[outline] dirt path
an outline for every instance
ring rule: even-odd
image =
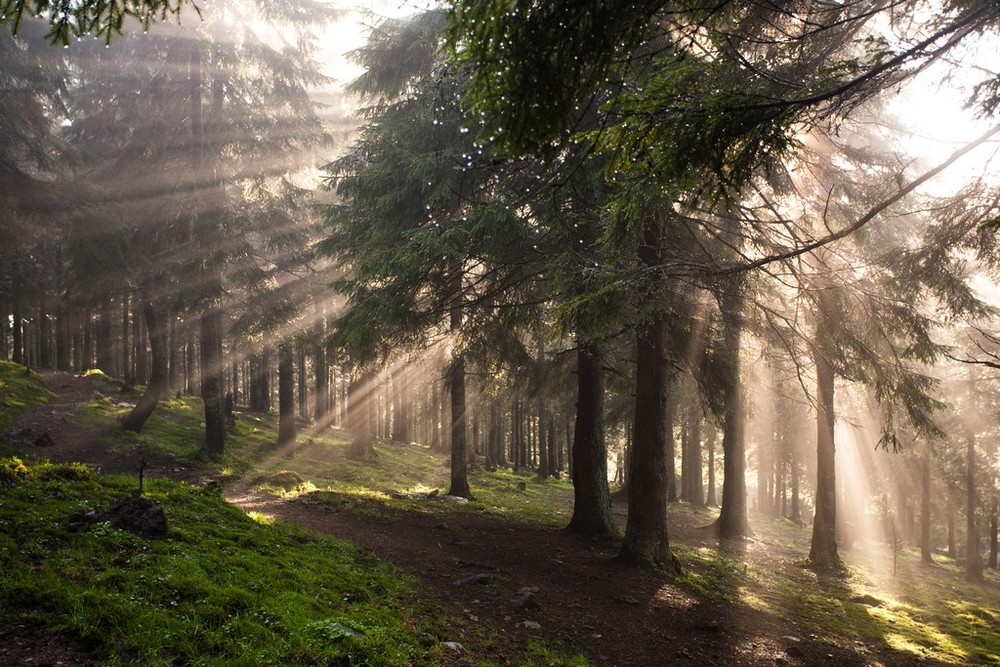
[[[744,666],[757,665],[933,665],[891,651],[887,646],[843,646],[806,633],[791,623],[740,603],[707,601],[656,573],[624,567],[613,560],[618,544],[581,538],[557,530],[522,526],[480,513],[456,512],[446,517],[392,511],[359,513],[298,500],[281,500],[265,494],[233,490],[227,495],[239,506],[355,542],[364,551],[402,568],[423,583],[420,594],[441,613],[441,624],[449,634],[439,639],[461,643],[466,651],[455,656],[454,665],[474,665],[486,658],[504,664],[516,664],[502,646],[523,646],[534,639],[559,652],[585,655],[593,664],[615,666],[690,665]],[[109,432],[74,426],[68,419],[74,405],[88,399],[94,391],[88,380],[58,374],[45,377],[57,395],[49,404],[20,418],[14,427],[38,433],[48,432],[55,444],[29,452],[58,461],[83,460],[107,472],[127,472],[133,464],[118,457],[102,441]],[[700,542],[714,548],[709,534],[692,519],[691,525],[671,526],[672,535],[690,546]],[[167,459],[156,461],[152,473],[189,481],[200,474]],[[756,567],[767,568],[768,553],[749,553]],[[624,508],[615,506],[622,526]],[[490,635],[504,638],[498,642],[489,641]]]

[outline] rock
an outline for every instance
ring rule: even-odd
[[[391,498],[396,499],[410,499],[411,495],[408,493],[390,489],[381,491],[383,494]]]
[[[850,602],[856,603],[871,607],[879,607],[882,605],[882,601],[875,597],[869,594],[864,594],[862,595],[857,595],[850,598]]]
[[[705,631],[709,631],[716,632],[720,630],[720,627],[717,621],[711,620],[703,620],[695,622],[694,628],[698,630]]]
[[[458,654],[462,654],[466,651],[465,647],[461,644],[457,642],[447,641],[449,642],[442,642],[441,645],[453,651]]]
[[[129,531],[148,538],[164,537],[167,532],[167,522],[165,514],[162,508],[146,498],[139,496],[129,496],[119,500],[112,504],[102,518],[106,519],[113,527]]]
[[[517,624],[518,627],[522,627],[528,629],[537,630],[541,630],[541,625],[534,621],[529,620],[525,620]]]
[[[522,609],[535,609],[540,606],[535,594],[536,588],[534,592],[528,589],[521,589],[517,597],[514,601],[515,608]]]
[[[92,510],[87,512],[77,512],[70,515],[67,520],[67,529],[71,532],[79,532],[85,530],[98,520],[98,516],[96,511]]]
[[[469,499],[462,497],[450,495],[441,495],[436,497],[445,502],[453,503],[458,504],[465,504],[470,502]]]
[[[39,447],[50,447],[56,444],[49,434],[46,432],[34,439],[33,444]]]
[[[426,497],[430,499],[438,497],[440,493],[439,489],[433,489],[432,491],[428,492]]]
[[[500,577],[499,575],[490,573],[482,573],[478,574],[472,575],[453,581],[455,585],[462,586],[472,584],[477,584],[484,585],[493,581]]]
[[[792,645],[785,649],[786,654],[792,657],[800,658],[805,656],[805,652],[800,646],[796,645]]]

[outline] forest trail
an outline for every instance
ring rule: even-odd
[[[465,652],[456,655],[453,665],[475,665],[487,658],[502,664],[515,664],[502,647],[538,641],[563,654],[582,654],[594,665],[622,666],[685,665],[712,666],[789,665],[874,666],[942,664],[894,652],[884,643],[862,645],[809,634],[794,622],[737,601],[709,599],[659,573],[627,567],[615,562],[618,543],[584,538],[549,528],[524,525],[479,512],[417,513],[388,509],[376,512],[309,501],[308,495],[293,499],[278,498],[237,483],[225,491],[228,499],[241,508],[354,542],[365,553],[403,569],[420,582],[420,593],[440,611],[441,625],[452,632],[441,640],[461,643]],[[135,462],[114,452],[112,431],[74,424],[70,418],[76,405],[87,401],[96,390],[89,378],[49,373],[42,376],[56,395],[48,404],[22,415],[8,431],[24,434],[24,454],[57,461],[83,461],[105,472],[135,473]],[[686,524],[670,526],[672,540],[690,549],[718,547],[703,517],[694,512]],[[167,456],[150,457],[147,475],[195,483],[209,478],[213,470],[187,467]],[[766,572],[773,559],[788,557],[773,546],[751,540],[738,546],[744,567]],[[47,432],[53,444],[38,447],[29,441]],[[620,526],[625,526],[624,505],[618,501],[614,510]]]

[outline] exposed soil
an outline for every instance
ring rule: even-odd
[[[883,643],[863,645],[809,634],[794,623],[739,603],[704,600],[660,573],[627,567],[616,562],[617,544],[578,537],[559,530],[522,526],[487,515],[460,511],[446,517],[390,511],[374,516],[328,505],[278,499],[264,494],[230,490],[229,499],[242,507],[352,541],[376,558],[399,566],[422,582],[422,595],[441,615],[439,626],[449,629],[444,641],[461,643],[452,665],[474,665],[485,659],[516,665],[516,659],[504,651],[538,639],[550,649],[569,654],[583,653],[594,665],[640,666],[663,665],[883,665],[938,665],[896,652]],[[72,426],[67,419],[76,403],[87,400],[94,391],[88,380],[59,374],[44,377],[58,397],[16,421],[15,428],[49,433],[54,444],[44,448],[28,447],[26,453],[59,461],[85,461],[108,473],[132,471],[136,462],[122,460],[102,445],[102,432]],[[37,629],[6,626],[0,637],[0,664],[88,664],[85,651]],[[695,516],[689,525],[671,526],[672,536],[689,546],[702,543],[713,548],[719,546]],[[146,474],[196,482],[204,471],[192,470],[167,459],[152,460]],[[766,569],[773,554],[760,542],[749,541],[740,545],[748,567]],[[534,589],[535,608],[516,606],[526,589]],[[624,507],[616,504],[617,519],[624,526]]]

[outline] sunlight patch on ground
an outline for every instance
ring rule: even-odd
[[[275,521],[275,516],[256,511],[249,511],[247,514],[248,518],[259,524],[266,525],[272,525]]]
[[[698,602],[697,599],[681,588],[673,585],[668,584],[660,587],[653,597],[653,601],[657,606],[668,607],[678,609],[687,609]]]
[[[885,606],[867,607],[868,614],[880,621],[888,628],[885,634],[885,640],[894,649],[903,652],[910,653],[923,658],[931,658],[955,664],[968,664],[968,654],[955,644],[951,637],[932,626],[919,620],[920,610],[905,604],[887,601]]]

